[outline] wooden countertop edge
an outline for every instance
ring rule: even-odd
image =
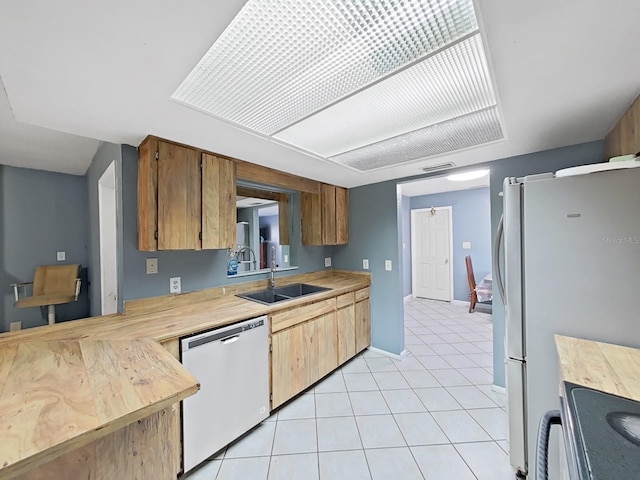
[[[67,440],[54,445],[39,453],[34,454],[5,467],[0,467],[0,475],[4,478],[12,478],[21,475],[66,453],[103,437],[137,421],[141,420],[152,414],[169,407],[187,397],[196,393],[199,389],[199,383],[152,404],[147,405],[130,413],[96,428],[82,433]]]
[[[618,345],[559,335],[554,335],[559,357],[561,380],[637,401],[640,401],[640,382],[636,379],[640,368],[640,349]]]

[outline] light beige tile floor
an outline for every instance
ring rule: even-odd
[[[259,426],[187,476],[187,480],[359,480],[427,479],[432,480],[511,480],[514,476],[508,461],[506,398],[492,390],[492,332],[490,315],[478,312],[469,315],[465,307],[437,301],[415,299],[405,303],[405,341],[408,357],[399,361],[368,350],[280,409]]]

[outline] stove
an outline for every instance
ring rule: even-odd
[[[640,403],[621,397],[585,387],[565,382],[566,401],[564,405],[563,418],[563,428],[571,430],[567,433],[572,439],[571,445],[578,469],[580,480],[604,480],[640,478]]]

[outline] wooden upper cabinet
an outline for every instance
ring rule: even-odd
[[[336,243],[336,195],[335,197],[336,186],[324,184],[321,187],[321,203],[322,245],[332,245]]]
[[[236,217],[235,166],[232,160],[217,157],[192,148],[148,137],[141,145],[139,151],[138,186],[138,246],[141,251],[220,249],[234,247]]]
[[[221,249],[234,247],[236,240],[236,200],[235,167],[233,161],[203,153],[202,158],[202,249]]]
[[[348,189],[326,184],[322,184],[320,194],[301,193],[302,241],[303,245],[332,245],[347,244],[349,240],[348,229]]]
[[[303,245],[323,245],[322,233],[321,202],[321,195],[307,192],[301,192],[301,233]]]
[[[336,222],[336,244],[349,244],[349,234],[348,211],[349,207],[348,202],[348,190],[345,188],[335,187]]]
[[[202,209],[200,155],[197,151],[184,147],[162,142],[158,143],[158,250],[170,250],[201,249],[201,223]]]

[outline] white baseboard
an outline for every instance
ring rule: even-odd
[[[376,353],[382,354],[382,355],[390,357],[397,360],[401,360],[407,357],[408,356],[408,352],[405,348],[400,354],[396,354],[370,346],[368,349],[369,350]]]
[[[455,300],[457,299],[452,299],[450,303],[453,305],[464,306],[468,308],[470,304],[471,303],[467,301]]]
[[[411,294],[408,295],[403,298],[404,303],[408,302],[409,301],[413,298],[413,295]]]
[[[492,384],[492,391],[502,394],[505,394],[506,396],[506,388],[504,387],[498,386],[494,384],[493,386]]]

